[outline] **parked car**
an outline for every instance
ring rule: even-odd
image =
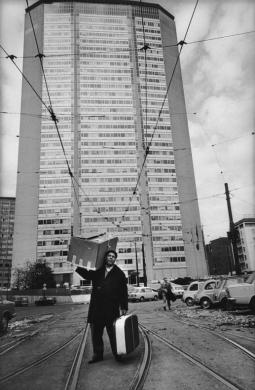
[[[233,277],[228,277],[224,278],[207,280],[202,287],[202,288],[194,297],[195,303],[200,305],[204,309],[208,309],[215,305],[219,305],[225,309],[227,302],[227,297],[226,288],[233,284],[235,284],[244,280],[243,277],[235,276],[231,276]]]
[[[72,295],[89,294],[91,294],[92,288],[92,286],[72,286],[70,290],[71,294]]]
[[[16,297],[14,301],[16,307],[28,306],[28,298],[26,297]]]
[[[186,303],[187,306],[191,306],[194,305],[194,296],[199,292],[197,291],[201,290],[205,282],[203,281],[192,281],[194,282],[190,283],[186,290],[184,292],[182,297],[182,301]]]
[[[152,280],[147,283],[147,287],[148,287],[152,288],[155,291],[157,291],[161,288],[161,284],[159,280]]]
[[[16,316],[15,309],[15,303],[11,301],[7,300],[2,297],[0,297],[0,333],[4,333],[6,332],[8,328],[8,324],[10,320]]]
[[[184,294],[184,290],[183,286],[175,284],[171,282],[171,286],[173,294],[177,297],[175,298],[182,298],[183,294]]]
[[[54,305],[56,302],[56,298],[54,297],[41,297],[37,300],[35,300],[35,305],[40,306]]]
[[[227,303],[229,308],[232,308],[234,306],[246,306],[250,308],[254,313],[255,311],[255,272],[253,272],[248,278],[245,282],[233,284],[227,287],[226,291],[227,295]]]
[[[128,299],[131,301],[138,301],[153,300],[157,300],[158,298],[158,293],[149,287],[135,287],[129,291],[128,294]]]

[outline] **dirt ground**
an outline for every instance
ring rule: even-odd
[[[130,303],[129,311],[138,314],[139,321],[168,339],[178,347],[199,358],[218,370],[225,376],[226,371],[232,381],[246,390],[252,387],[251,383],[254,379],[254,369],[244,356],[240,356],[240,352],[234,350],[231,346],[225,345],[223,341],[207,334],[199,325],[206,325],[212,330],[220,331],[225,337],[230,332],[255,340],[255,315],[247,311],[240,311],[226,312],[219,309],[204,310],[197,306],[188,307],[179,299],[172,304],[171,311],[164,311],[162,301]],[[213,380],[188,363],[185,363],[179,355],[171,351],[159,342],[152,339],[153,353],[151,372],[145,384],[145,390],[168,390],[171,383],[175,389],[190,389],[201,388],[205,390],[213,388],[226,389],[217,387]],[[75,324],[77,328],[82,328],[86,320],[88,305],[57,305],[53,307],[39,307],[17,308],[17,317],[11,321],[8,333],[0,339],[0,345],[6,343],[10,340],[28,332],[37,332],[34,342],[44,335],[49,337],[48,326],[55,321],[60,322],[63,333],[66,321],[69,330],[71,322]],[[104,362],[95,367],[87,367],[87,361],[91,354],[91,348],[88,346],[85,362],[84,371],[88,370],[85,379],[89,389],[93,389],[95,372],[97,372],[99,382],[104,384],[104,390],[120,389],[125,390],[128,386],[140,356],[142,345],[124,361],[124,365],[118,365],[113,360],[106,336],[106,352]],[[240,363],[246,368],[239,371]],[[108,380],[104,380],[106,373]],[[119,374],[115,376],[116,369]],[[195,328],[192,324],[198,324]],[[85,382],[81,382],[82,388]],[[54,390],[58,388],[55,384]]]

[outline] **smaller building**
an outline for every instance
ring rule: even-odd
[[[234,267],[233,254],[230,242],[227,237],[220,237],[220,238],[213,240],[208,244],[206,246],[206,252],[208,261],[209,273],[211,275],[225,275],[232,274],[235,268]]]
[[[12,262],[13,240],[14,223],[15,205],[15,197],[0,197],[0,259],[0,288],[7,288],[10,286],[11,272]]]
[[[238,233],[237,236],[237,246],[239,263],[241,268],[242,272],[246,271],[247,272],[255,270],[255,217],[250,217],[248,218],[244,218],[239,221],[235,223],[235,227]]]

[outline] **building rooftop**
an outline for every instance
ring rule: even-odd
[[[99,3],[111,4],[128,5],[140,7],[151,7],[160,9],[163,12],[169,17],[174,20],[174,16],[164,9],[161,5],[154,3],[149,3],[136,1],[120,0],[76,0],[73,2],[90,3],[97,4],[95,3],[101,4]],[[70,2],[70,0],[39,0],[27,8],[26,11],[27,12],[42,4],[47,4],[58,3],[63,2],[61,3]]]
[[[235,222],[235,226],[237,226],[243,223],[255,223],[255,217],[245,217],[243,218],[237,222]]]

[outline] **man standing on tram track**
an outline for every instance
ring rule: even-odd
[[[113,355],[117,361],[121,360],[116,351],[116,341],[114,327],[114,322],[120,315],[125,315],[128,309],[128,303],[127,282],[124,272],[115,264],[117,257],[117,253],[113,250],[108,250],[105,255],[104,266],[97,270],[90,270],[80,267],[76,267],[76,272],[85,279],[92,281],[92,292],[88,315],[88,323],[90,323],[93,349],[93,356],[89,363],[95,363],[103,360],[104,347],[103,340],[103,333],[105,326],[107,331]]]

